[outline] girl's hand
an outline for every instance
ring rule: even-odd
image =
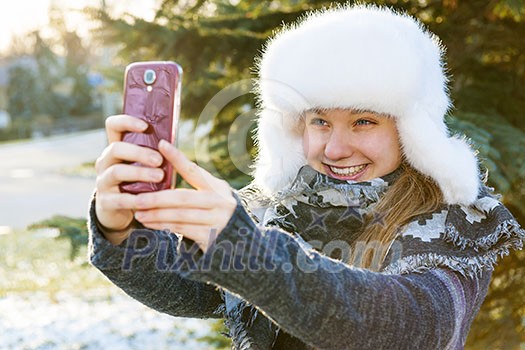
[[[96,215],[99,222],[105,227],[104,233],[107,239],[114,244],[120,244],[129,234],[128,227],[133,219],[133,210],[135,206],[135,195],[120,192],[119,183],[126,181],[160,182],[164,175],[162,170],[158,168],[162,163],[163,159],[160,153],[154,150],[125,142],[121,142],[123,134],[127,132],[142,132],[148,128],[147,123],[137,118],[126,115],[117,115],[106,118],[106,129],[109,145],[105,149],[100,157],[96,160],[95,167],[97,173],[96,186]],[[127,164],[126,163],[141,162],[145,167]]]
[[[173,165],[175,171],[195,189],[177,189],[138,194],[135,201],[136,206],[135,219],[150,228],[162,230],[167,229],[181,234],[197,243],[202,250],[206,251],[228,222],[236,207],[236,201],[232,194],[231,188],[227,182],[217,178],[185,157],[183,153],[163,139],[159,144],[160,153]]]

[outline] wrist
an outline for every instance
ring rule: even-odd
[[[138,227],[138,223],[134,219],[125,227],[121,229],[117,229],[109,228],[105,226],[96,218],[95,222],[98,229],[103,236],[114,245],[118,245],[128,238],[130,234],[134,229]]]

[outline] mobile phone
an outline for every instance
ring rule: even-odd
[[[143,120],[149,124],[148,128],[142,133],[127,132],[123,136],[123,141],[158,150],[158,143],[162,139],[176,145],[177,131],[180,112],[182,69],[177,63],[169,61],[148,61],[131,63],[127,66],[125,72],[123,113]],[[124,182],[119,185],[121,192],[127,192],[133,194],[156,191],[172,188],[175,186],[175,179],[176,175],[170,163],[164,160],[161,166],[165,175],[162,181],[157,183],[137,182]],[[141,166],[140,162],[132,165]]]

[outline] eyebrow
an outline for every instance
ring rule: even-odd
[[[360,109],[358,108],[352,109],[348,108],[350,109],[345,109],[349,111],[353,114],[364,114],[369,113],[377,116],[388,117],[393,117],[392,115],[385,113],[380,113],[367,109]],[[309,112],[317,114],[325,117],[329,108],[314,107],[305,111],[305,113]]]
[[[320,108],[312,108],[310,109],[309,109],[305,112],[312,112],[316,114],[322,115],[326,115],[326,109]]]

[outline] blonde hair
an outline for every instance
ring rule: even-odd
[[[438,209],[443,204],[443,195],[437,184],[430,178],[422,174],[405,162],[402,162],[400,175],[376,205],[372,212],[364,218],[363,231],[352,245],[352,261],[355,266],[377,271],[383,263],[390,247],[399,232],[400,228],[419,215],[432,212]],[[373,248],[362,252],[363,247]]]

